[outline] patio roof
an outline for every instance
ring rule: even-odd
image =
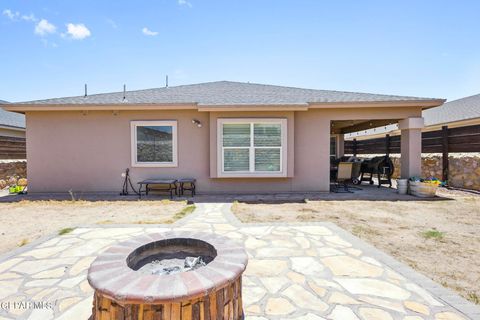
[[[425,110],[421,113],[425,121],[426,131],[440,129],[442,125],[447,125],[451,128],[453,127],[473,125],[480,123],[480,94],[470,96],[448,102],[439,107]],[[345,137],[349,139],[356,138],[365,139],[369,139],[384,135],[388,133],[392,135],[399,134],[398,125],[390,121],[386,121],[383,123],[375,123],[375,125],[370,127],[360,128],[357,130],[351,130],[337,133],[353,133],[352,135]]]

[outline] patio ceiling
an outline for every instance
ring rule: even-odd
[[[385,126],[391,124],[397,123],[400,119],[383,119],[379,120],[336,120],[331,122],[331,134],[343,134],[355,132]]]

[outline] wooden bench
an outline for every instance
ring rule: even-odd
[[[177,180],[175,179],[149,179],[138,182],[139,186],[139,197],[141,200],[142,192],[145,192],[145,195],[148,196],[149,191],[153,190],[169,192],[171,200],[173,197],[173,193],[174,191],[176,196],[177,194]],[[145,191],[142,191],[142,186],[145,186]],[[155,185],[159,187],[151,187],[151,185]]]

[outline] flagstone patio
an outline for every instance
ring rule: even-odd
[[[28,245],[3,256],[0,260],[0,319],[86,319],[90,316],[93,292],[86,279],[87,270],[96,255],[118,241],[140,234],[176,230],[212,232],[227,236],[245,244],[249,255],[249,263],[243,279],[244,308],[248,319],[336,319],[340,320],[359,319],[400,319],[404,320],[427,319],[446,320],[469,319],[480,319],[480,309],[462,298],[363,242],[331,223],[285,224],[242,224],[231,214],[229,204],[197,204],[196,212],[173,225],[86,226],[77,228],[69,234],[53,237]],[[14,302],[25,301],[52,303],[51,307],[33,309],[14,306]]]

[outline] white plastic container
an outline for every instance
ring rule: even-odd
[[[403,194],[401,195],[407,194],[408,186],[408,179],[397,179],[397,190],[398,194]]]

